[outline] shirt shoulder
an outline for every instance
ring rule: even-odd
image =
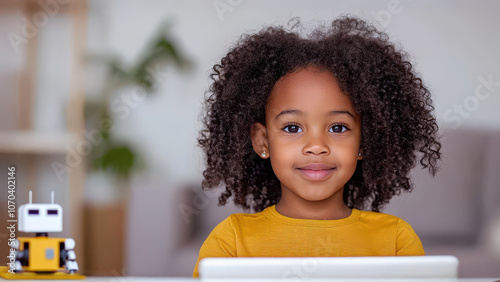
[[[251,224],[263,216],[259,213],[253,214],[241,213],[237,213],[229,216],[218,224],[210,233],[200,248],[199,255],[193,273],[193,277],[198,277],[198,266],[201,259],[208,257],[234,257],[238,256],[236,243],[241,232],[241,228],[247,226],[253,226]]]
[[[398,222],[397,245],[397,255],[405,256],[406,255],[425,255],[424,249],[420,239],[409,223],[399,218]]]
[[[193,271],[193,277],[199,277],[198,268],[200,260],[207,257],[236,257],[235,241],[236,241],[235,233],[232,221],[232,216],[229,216],[218,224],[210,233],[203,243],[199,251],[198,258]]]
[[[360,224],[365,224],[366,228],[380,230],[385,230],[386,236],[394,237],[396,255],[400,256],[409,255],[423,255],[425,254],[423,246],[420,239],[410,224],[404,220],[396,216],[388,214],[369,211],[362,211],[360,218]]]
[[[236,229],[237,229],[242,226],[246,226],[250,224],[254,224],[268,219],[264,214],[264,212],[258,212],[256,213],[239,213],[231,214],[226,220],[230,221],[232,227]]]
[[[378,229],[383,228],[396,228],[400,219],[399,217],[389,214],[382,213],[378,212],[368,211],[363,211],[362,209],[361,214],[359,219],[359,223],[368,225]]]

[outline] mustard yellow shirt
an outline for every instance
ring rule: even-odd
[[[251,214],[241,213],[231,215],[215,227],[202,245],[193,273],[193,277],[198,277],[198,265],[200,260],[206,257],[338,257],[361,256],[389,256],[424,255],[424,251],[421,241],[409,224],[396,216],[381,213],[352,209],[351,215],[346,218],[335,220],[319,220],[290,218],[279,214],[273,205],[258,213]]]

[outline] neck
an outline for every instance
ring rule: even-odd
[[[343,201],[343,189],[342,189],[327,199],[319,201],[308,201],[298,197],[293,197],[285,192],[282,196],[280,200],[276,205],[276,211],[282,215],[293,218],[304,219],[333,220],[342,219],[350,216],[352,211]]]

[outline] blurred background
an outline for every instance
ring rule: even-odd
[[[415,191],[395,198],[384,212],[400,216],[411,224],[421,239],[427,254],[456,255],[460,261],[459,276],[464,277],[500,277],[500,91],[500,38],[498,34],[500,1],[412,1],[408,0],[352,1],[309,1],[289,0],[271,1],[219,0],[201,1],[141,0],[0,0],[0,169],[0,221],[7,225],[7,167],[16,166],[16,208],[28,201],[28,191],[33,190],[33,202],[50,202],[50,191],[55,191],[55,201],[64,207],[64,232],[49,236],[72,237],[77,241],[76,255],[83,274],[106,276],[191,276],[201,244],[213,227],[231,213],[242,212],[233,206],[217,207],[217,192],[202,192],[200,188],[203,156],[197,145],[203,97],[210,84],[209,73],[243,33],[255,32],[268,25],[286,25],[291,18],[300,17],[305,31],[330,22],[341,14],[347,13],[361,17],[384,30],[411,55],[411,60],[433,94],[443,147],[442,169],[435,178],[417,167],[412,173]],[[9,232],[5,227],[0,232],[0,252],[4,254],[2,264],[7,263]],[[18,232],[17,236],[33,235]]]

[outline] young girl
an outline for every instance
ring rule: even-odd
[[[398,51],[385,34],[359,19],[342,16],[326,30],[317,29],[305,37],[279,27],[270,27],[252,35],[247,35],[213,68],[211,94],[206,100],[207,115],[198,141],[206,153],[207,164],[202,185],[206,188],[226,187],[219,199],[221,206],[233,195],[235,204],[247,210],[251,208],[257,213],[233,214],[216,226],[201,247],[193,276],[198,277],[198,262],[205,257],[275,257],[424,255],[424,250],[420,240],[409,224],[402,219],[378,212],[393,196],[413,189],[408,174],[417,161],[416,151],[422,154],[419,164],[435,175],[441,147],[437,137],[438,126],[434,117],[431,96],[402,51]]]

